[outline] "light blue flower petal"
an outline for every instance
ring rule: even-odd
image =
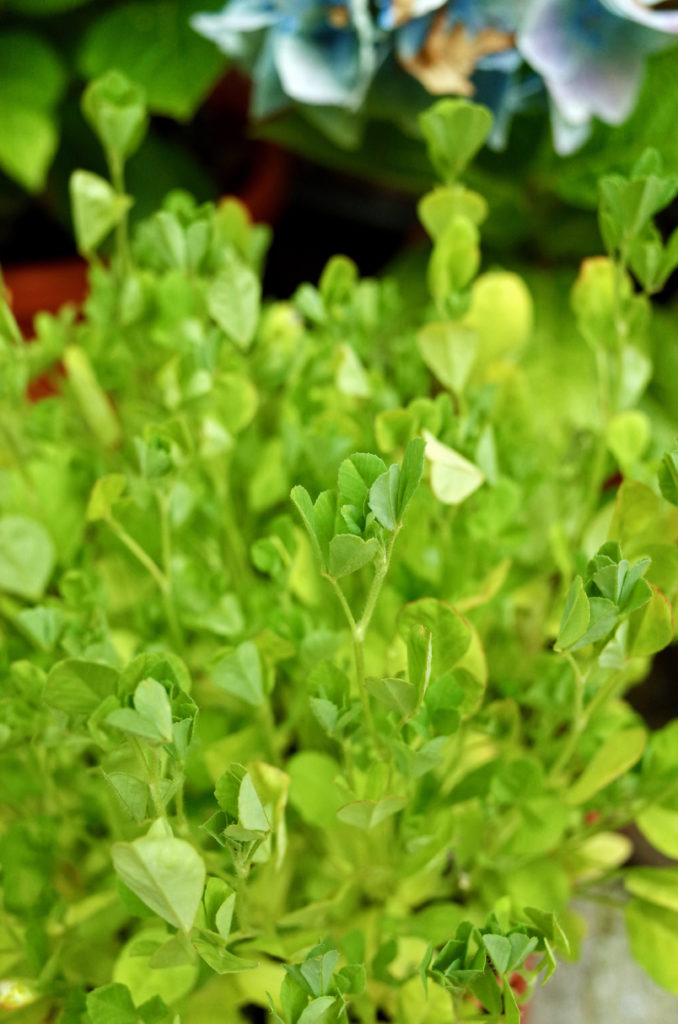
[[[354,37],[339,38],[340,34],[335,32],[331,41],[322,37],[318,38],[278,33],[274,41],[275,62],[284,91],[293,99],[309,104],[348,107],[357,107],[363,93],[359,77],[358,48]]]
[[[194,15],[191,19],[191,25],[195,30],[221,47],[221,41],[224,37],[229,38],[234,33],[255,31],[275,24],[280,19],[280,12],[270,0],[232,0],[222,12],[214,14],[203,13]]]
[[[590,134],[591,128],[591,119],[587,119],[581,123],[577,124],[566,121],[556,106],[552,104],[551,111],[551,121],[554,147],[559,156],[567,156],[579,149],[586,141]]]
[[[262,118],[276,113],[289,104],[289,99],[284,90],[276,67],[273,40],[273,36],[269,33],[254,67],[253,76],[253,88],[251,104],[252,115],[256,118]]]
[[[607,8],[617,14],[661,32],[678,33],[678,11],[672,10],[657,10],[658,3],[647,0],[601,0]]]

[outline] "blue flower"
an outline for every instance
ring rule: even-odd
[[[518,35],[518,48],[529,64],[542,76],[552,104],[552,125],[556,150],[563,155],[572,152],[587,139],[594,115],[609,124],[619,124],[629,116],[633,108],[642,80],[646,55],[667,45],[670,37],[618,16],[599,0],[533,0]]]
[[[659,31],[671,33],[678,33],[678,10],[658,9],[661,5],[661,0],[601,0],[610,10],[631,20]]]
[[[213,41],[225,52],[252,67],[254,84],[253,113],[263,116],[280,108],[290,99],[303,103],[357,109],[363,101],[373,75],[377,59],[374,27],[368,11],[368,0],[350,0],[346,3],[312,0],[231,0],[220,13],[195,15],[191,23],[196,30]]]
[[[521,59],[514,47],[514,37],[520,3],[490,0],[481,6],[468,0],[451,0],[426,14],[421,14],[404,23],[400,22],[396,29],[395,50],[401,65],[422,83],[429,92],[436,95],[474,95],[477,89],[472,79],[476,70],[490,70],[510,74],[520,65]],[[397,0],[392,6],[402,14],[405,0]],[[422,0],[411,4],[412,11],[417,14],[422,8]]]

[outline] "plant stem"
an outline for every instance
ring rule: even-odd
[[[183,635],[176,611],[172,590],[171,563],[171,533],[168,512],[167,498],[158,491],[157,496],[160,514],[162,558],[163,562],[163,573],[166,584],[166,590],[163,590],[163,598],[171,633],[175,642],[179,647],[183,649]]]
[[[396,526],[377,566],[368,593],[362,615],[357,622],[337,580],[328,573],[324,574],[331,584],[340,602],[352,633],[356,677],[366,724],[371,735],[376,744],[381,744],[375,728],[366,685],[364,650],[364,642],[384,581],[389,569],[394,546],[400,527]]]
[[[121,542],[128,550],[151,575],[161,593],[170,630],[175,644],[180,647],[182,646],[182,636],[172,599],[170,581],[157,564],[117,520],[110,516],[107,521],[112,530]]]
[[[574,708],[573,721],[568,739],[550,773],[552,779],[558,776],[568,765],[573,755],[580,736],[586,723],[583,704],[586,681],[587,676],[583,676],[575,657],[568,651],[561,652],[569,663],[573,671],[575,683]]]
[[[126,211],[115,228],[115,244],[120,270],[120,277],[124,280],[129,274],[131,263],[128,234],[128,216]],[[109,161],[109,167],[112,183],[119,196],[125,196],[125,189],[123,165],[118,159],[111,157]]]

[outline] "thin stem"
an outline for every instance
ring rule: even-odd
[[[151,575],[161,593],[170,630],[175,644],[182,647],[182,634],[172,599],[170,581],[157,564],[119,522],[110,516],[107,521],[112,530],[121,542],[128,550]]]
[[[324,576],[329,581],[335,592],[341,605],[350,627],[352,634],[355,634],[356,626],[356,622],[345,596],[336,578],[325,572]]]
[[[129,275],[131,264],[128,233],[128,216],[126,210],[115,229],[115,243],[120,269],[120,275],[122,279]],[[125,189],[123,165],[118,159],[111,157],[109,161],[109,167],[112,183],[119,196],[125,196]]]
[[[575,683],[574,706],[573,721],[568,739],[549,774],[552,779],[558,776],[568,765],[574,753],[578,741],[584,726],[584,712],[583,703],[586,678],[582,673],[574,656],[568,651],[561,652],[569,663],[573,671]]]
[[[394,546],[400,528],[398,525],[393,532],[380,561],[375,570],[362,615],[357,622],[338,582],[329,572],[324,574],[332,586],[342,607],[352,633],[356,677],[366,724],[376,744],[381,743],[375,727],[366,686],[364,651],[364,643],[367,631],[389,568]]]
[[[164,575],[166,582],[166,590],[163,590],[163,598],[171,634],[176,644],[181,648],[183,647],[183,634],[177,614],[172,591],[171,562],[172,557],[171,536],[167,498],[157,491],[157,498],[159,507],[161,530],[161,544]]]
[[[128,550],[146,569],[153,578],[161,592],[165,593],[168,588],[168,581],[159,566],[117,520],[110,517],[106,520],[113,532]]]
[[[278,760],[278,755],[275,730],[275,723],[269,699],[266,698],[260,708],[260,715],[269,755],[274,762]]]
[[[363,641],[356,638],[355,631],[353,643],[356,676],[366,724],[370,733],[375,741],[378,739],[375,728],[367,691],[366,684]]]
[[[189,836],[190,832],[184,809],[184,783],[183,764],[180,782],[175,795],[175,805],[177,821],[177,828],[180,833]]]

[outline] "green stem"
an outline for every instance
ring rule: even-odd
[[[181,648],[183,642],[181,631],[172,599],[171,590],[169,579],[163,572],[157,564],[117,520],[110,516],[107,521],[111,529],[126,548],[148,572],[154,580],[161,594],[169,627],[174,643]]]
[[[342,607],[352,633],[356,677],[364,714],[366,725],[376,744],[380,745],[380,739],[375,728],[366,685],[366,679],[364,653],[364,642],[384,581],[389,569],[394,546],[400,528],[398,525],[393,532],[381,559],[376,568],[361,617],[357,622],[337,580],[328,573],[324,574],[332,586]]]
[[[126,211],[115,229],[115,245],[120,271],[120,276],[123,280],[130,274],[131,262],[128,233],[128,216]],[[124,172],[122,164],[116,159],[111,157],[109,161],[109,168],[113,186],[118,195],[125,196]]]
[[[160,514],[161,534],[161,543],[163,566],[163,573],[166,584],[166,590],[163,590],[163,598],[170,631],[176,645],[181,649],[183,648],[183,634],[176,610],[172,589],[171,564],[172,553],[171,534],[168,511],[167,498],[158,491],[157,496]]]
[[[585,724],[583,703],[586,678],[582,673],[574,656],[568,651],[562,651],[563,655],[569,663],[573,671],[575,684],[573,721],[567,741],[563,748],[550,773],[550,778],[554,779],[567,767],[574,753],[578,741]]]
[[[185,813],[184,804],[184,783],[183,764],[182,764],[180,784],[176,792],[175,799],[175,805],[177,821],[177,830],[182,834],[186,836],[190,836],[190,831]]]
[[[231,497],[230,469],[232,464],[229,455],[213,467],[210,476],[214,484],[219,499],[222,527],[222,552],[233,589],[241,593],[252,583],[252,577],[247,550],[236,518]]]

